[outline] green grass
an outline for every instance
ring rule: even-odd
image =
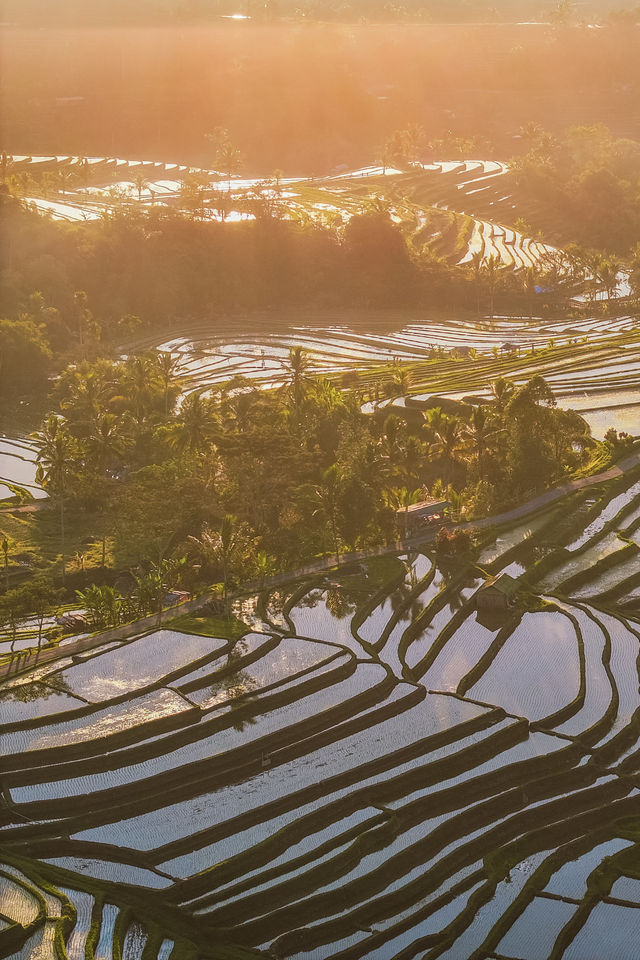
[[[179,618],[166,625],[167,627],[180,632],[204,636],[218,637],[233,640],[241,638],[249,631],[248,625],[234,616],[212,615],[214,614],[198,615],[193,614]]]

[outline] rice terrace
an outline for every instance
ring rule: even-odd
[[[479,3],[477,37],[464,3],[437,4],[352,11],[323,2],[311,8],[140,3],[140,24],[131,7],[7,2],[0,43],[10,49],[0,174],[0,958],[23,960],[639,960],[640,928],[640,138],[631,95],[639,86],[636,13],[607,4]],[[494,92],[496,63],[514,76],[500,120],[463,107],[474,91]],[[167,98],[166,130],[157,123],[150,34],[169,77],[191,99]],[[277,126],[278,98],[303,96],[310,112],[297,132]],[[418,95],[438,76],[440,93],[421,109]],[[610,77],[619,100],[601,115]],[[433,60],[405,64],[424,45]],[[280,141],[286,170],[271,164]],[[566,99],[550,110],[564,77]],[[95,128],[86,107],[105,112]],[[584,77],[592,57],[602,75]]]

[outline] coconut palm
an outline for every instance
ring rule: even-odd
[[[462,425],[461,434],[464,444],[470,455],[476,462],[478,466],[479,479],[484,479],[485,469],[485,460],[492,441],[503,430],[495,428],[482,405],[474,408],[470,424]]]
[[[67,484],[73,463],[74,448],[72,439],[61,420],[51,413],[45,422],[41,430],[33,435],[37,450],[37,465],[36,479],[38,483],[50,491],[53,496],[58,500],[60,512],[60,529],[62,576],[63,582],[66,574],[65,541],[65,516],[64,509]]]
[[[159,378],[162,384],[164,393],[164,412],[166,417],[169,412],[169,405],[170,391],[173,384],[174,389],[179,390],[180,380],[178,374],[179,360],[169,352],[163,351],[158,351],[155,356],[155,364]]]
[[[148,182],[143,172],[137,172],[133,178],[134,183],[138,193],[138,199],[140,203],[142,197],[142,193],[144,189],[148,186]]]
[[[246,551],[249,544],[247,525],[239,522],[236,517],[231,514],[227,514],[223,517],[219,530],[213,530],[206,524],[199,538],[190,536],[189,541],[195,551],[205,563],[217,566],[222,570],[223,598],[226,610],[228,610],[228,588],[234,565]]]
[[[525,271],[523,277],[523,288],[528,300],[529,306],[529,318],[532,319],[534,310],[534,306],[536,294],[537,280],[537,273],[534,267],[528,267]]]
[[[337,464],[333,464],[323,473],[322,483],[316,486],[314,492],[315,499],[318,505],[312,515],[322,517],[330,530],[333,549],[337,561],[339,564],[339,540],[337,528],[338,500],[341,478]]]
[[[491,392],[495,407],[501,414],[505,409],[515,390],[515,386],[510,380],[500,377],[491,384]]]
[[[96,418],[87,441],[87,449],[92,462],[101,474],[120,459],[124,445],[122,433],[122,420],[114,414],[104,413]]]
[[[215,422],[211,414],[210,402],[199,392],[195,392],[188,395],[184,400],[174,423],[170,429],[169,443],[180,452],[189,451],[193,453],[201,453],[211,446],[213,439],[215,427]]]
[[[472,269],[473,269],[474,284],[476,292],[476,302],[477,316],[480,316],[480,296],[482,279],[483,251],[477,251],[472,253],[471,260]]]
[[[435,433],[435,441],[432,445],[431,452],[444,463],[444,472],[446,483],[450,482],[455,463],[457,462],[457,453],[460,447],[461,431],[461,424],[457,419],[447,417],[443,424]]]
[[[298,411],[310,385],[314,381],[311,373],[312,361],[307,351],[300,347],[291,347],[287,360],[280,361],[285,373],[285,381],[283,385],[283,391],[290,401],[294,411]]]
[[[240,151],[232,142],[228,131],[223,128],[218,128],[211,134],[207,135],[207,139],[213,142],[216,146],[216,150],[214,163],[216,168],[225,174],[228,182],[228,191],[231,192],[231,183],[233,175],[238,173],[242,167],[243,163],[243,157]]]
[[[497,284],[499,271],[502,262],[499,256],[492,254],[484,262],[483,267],[489,289],[491,318],[495,317],[495,308],[494,303],[495,295],[495,291]]]
[[[403,367],[396,363],[392,367],[390,379],[385,383],[385,391],[388,396],[404,396],[409,393],[411,382],[411,374],[407,367]]]
[[[621,264],[613,258],[601,261],[597,273],[598,279],[602,284],[607,294],[607,299],[612,300],[618,287],[619,281],[618,279],[621,267]]]

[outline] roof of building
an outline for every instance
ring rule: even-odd
[[[399,508],[396,512],[397,516],[405,515],[423,517],[441,513],[450,506],[450,502],[445,499],[427,499],[405,507]]]
[[[486,581],[479,587],[479,592],[494,589],[502,593],[508,597],[512,597],[516,592],[518,588],[517,581],[504,571]]]

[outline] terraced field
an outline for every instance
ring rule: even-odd
[[[0,437],[0,500],[14,496],[18,493],[30,497],[39,498],[45,495],[36,482],[36,473],[35,452],[32,446],[24,439]]]
[[[283,957],[311,960],[334,958],[488,960],[633,959],[640,934],[640,696],[639,691],[640,627],[626,601],[605,605],[606,593],[568,590],[563,567],[585,558],[582,585],[600,583],[599,562],[592,559],[614,531],[634,529],[640,512],[640,481],[633,474],[591,489],[504,530],[484,530],[477,564],[438,564],[429,550],[377,558],[238,601],[235,614],[247,617],[247,634],[238,641],[188,634],[175,627],[77,655],[2,682],[1,690],[3,785],[0,956],[78,958]],[[519,603],[493,622],[475,612],[475,593],[484,577],[503,569],[520,578]],[[626,584],[631,549],[622,545],[619,584]]]
[[[201,218],[234,221],[256,217],[247,202],[261,197],[276,205],[280,217],[311,220],[339,227],[357,213],[371,208],[372,202],[382,202],[416,249],[430,251],[454,264],[469,264],[476,253],[484,260],[493,256],[506,268],[517,270],[551,265],[559,259],[559,250],[540,240],[527,237],[507,224],[516,220],[514,199],[502,183],[511,176],[505,164],[497,161],[448,161],[426,165],[417,164],[407,173],[391,167],[371,166],[318,179],[291,177],[277,180],[229,178],[218,172],[171,163],[103,158],[13,156],[8,159],[8,173],[19,180],[25,203],[58,219],[79,222],[95,220],[124,203],[142,206],[188,207]],[[42,176],[66,178],[57,191],[48,180],[45,196],[39,186]]]

